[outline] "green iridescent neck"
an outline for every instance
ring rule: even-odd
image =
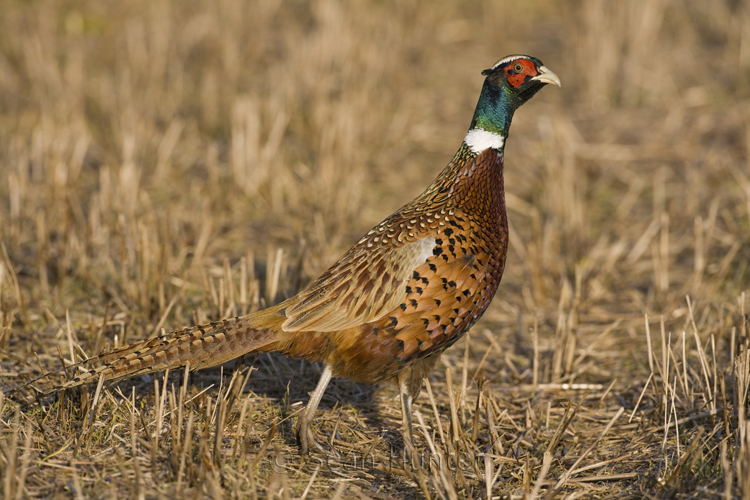
[[[506,139],[515,110],[519,107],[518,96],[511,94],[506,88],[495,85],[486,78],[481,92],[469,130],[480,129],[500,135]]]

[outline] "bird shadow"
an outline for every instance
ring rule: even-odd
[[[252,367],[252,372],[244,389],[246,393],[251,392],[278,405],[279,425],[287,445],[296,446],[297,442],[293,426],[297,415],[305,408],[310,398],[309,394],[315,389],[322,373],[322,366],[318,363],[286,357],[278,353],[262,353],[245,356],[243,367]],[[377,385],[353,382],[343,378],[333,378],[329,384],[318,407],[313,423],[321,443],[331,440],[331,433],[335,432],[335,440],[347,440],[338,433],[337,421],[341,418],[341,412],[351,407],[361,426],[357,426],[357,432],[373,437],[375,433],[394,445],[400,444],[400,434],[394,431],[382,412],[380,398],[376,397]],[[217,383],[217,373],[215,368],[191,374],[193,384],[205,386],[208,382]],[[224,365],[223,375],[227,384],[237,366],[234,361]]]

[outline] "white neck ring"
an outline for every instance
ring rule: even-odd
[[[469,131],[466,135],[464,141],[471,151],[478,154],[487,149],[491,148],[500,150],[503,147],[505,139],[502,135],[479,128],[476,128]]]

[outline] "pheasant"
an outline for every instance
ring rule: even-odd
[[[275,306],[248,315],[192,327],[157,338],[140,341],[86,360],[84,364],[100,364],[52,390],[48,394],[98,380],[119,380],[137,375],[188,365],[191,370],[218,365],[247,353],[272,352],[323,363],[322,375],[295,427],[302,454],[306,454],[311,443],[317,446],[309,424],[332,377],[344,377],[357,382],[376,383],[390,379],[399,385],[404,444],[413,447],[411,405],[420,392],[424,376],[430,372],[443,351],[458,340],[483,314],[495,294],[503,273],[508,245],[508,228],[504,197],[503,152],[514,111],[548,83],[560,86],[560,79],[533,56],[515,55],[503,58],[482,73],[486,77],[468,132],[453,159],[424,192],[369,231],[337,262],[299,294]]]

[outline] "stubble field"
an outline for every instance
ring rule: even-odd
[[[750,498],[750,425],[748,421],[750,277],[750,5],[749,1],[536,2],[320,0],[68,2],[0,0],[0,482],[3,498]],[[188,375],[172,372],[74,392],[22,407],[7,394],[25,381],[118,345],[198,323],[246,313],[291,297],[330,265],[373,225],[421,192],[453,156],[466,132],[482,82],[481,71],[512,52],[534,55],[561,77],[563,88],[547,88],[517,112],[506,149],[505,182],[512,240],[505,275],[492,306],[471,332],[444,354],[415,407],[419,461],[403,460],[397,390],[334,380],[323,399],[313,427],[329,451],[300,457],[291,427],[321,373],[318,365],[266,354]],[[65,379],[61,373],[34,384],[43,390]]]

